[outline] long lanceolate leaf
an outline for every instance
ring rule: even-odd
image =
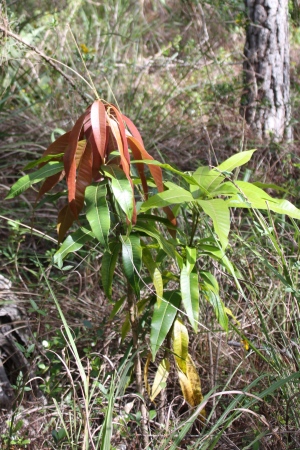
[[[100,101],[95,101],[91,108],[91,125],[95,146],[98,153],[101,159],[100,164],[103,164],[105,157],[106,133],[106,113],[104,104]]]
[[[154,361],[157,352],[161,346],[172,326],[178,310],[181,300],[179,292],[175,291],[171,292],[165,292],[164,299],[156,303],[154,307],[154,311],[151,324],[151,329],[150,338],[152,357]]]
[[[56,161],[51,161],[36,171],[30,174],[24,176],[19,179],[12,187],[6,197],[6,199],[14,198],[22,193],[34,184],[39,182],[44,179],[52,176],[63,171],[63,163]]]
[[[240,152],[232,156],[222,163],[217,167],[217,170],[221,172],[223,171],[230,172],[236,168],[241,166],[247,163],[251,158],[255,150],[246,150],[248,151]]]
[[[183,266],[180,276],[180,283],[182,299],[183,304],[189,320],[195,332],[197,332],[198,328],[199,312],[199,295],[198,276],[196,272],[192,272],[190,273],[187,266]]]
[[[36,202],[46,193],[50,190],[60,181],[61,181],[65,174],[65,172],[63,171],[58,172],[58,173],[48,177],[46,179],[42,185],[39,191],[38,195],[36,199]]]
[[[128,142],[133,154],[135,159],[146,160],[150,161],[154,159],[145,149],[141,138],[137,130],[133,130],[135,131],[134,137],[130,136],[127,137]],[[149,164],[148,167],[157,187],[159,193],[164,192],[163,180],[161,167],[157,165]],[[147,200],[148,196],[148,189],[145,175],[144,170],[144,163],[137,163],[137,167],[141,180],[146,200]],[[176,220],[174,215],[172,211],[168,206],[164,206],[163,209],[171,223],[176,226]],[[169,229],[171,235],[175,236],[176,233]],[[132,129],[133,123],[130,129]]]
[[[70,204],[66,204],[60,211],[58,215],[57,226],[58,238],[58,242],[61,243],[66,233],[72,225],[75,219],[75,218],[70,208]]]
[[[115,268],[121,247],[121,244],[118,242],[113,242],[109,244],[109,250],[106,251],[103,256],[102,261],[101,269],[102,283],[104,291],[109,300],[113,299],[112,298],[112,285]]]
[[[139,236],[135,235],[128,236],[122,236],[122,256],[124,272],[138,299],[140,295],[139,281],[140,283],[140,274],[142,263],[142,249]]]
[[[95,236],[101,244],[107,247],[107,240],[110,228],[110,214],[106,198],[107,190],[106,185],[99,185],[94,186],[89,186],[86,190],[85,198],[87,207],[86,214],[87,219]]]
[[[160,363],[157,370],[152,387],[150,398],[153,403],[154,400],[165,387],[168,376],[169,376],[170,366],[168,359],[164,358]]]
[[[123,118],[121,114],[118,110],[114,105],[109,105],[116,117],[121,137],[123,145],[123,155],[126,160],[128,164],[128,168],[130,165],[130,159],[128,147],[128,144],[126,136],[126,132],[125,127],[123,122]]]
[[[76,186],[76,165],[75,156],[79,139],[80,139],[82,132],[83,124],[86,116],[85,112],[76,122],[70,134],[69,139],[69,144],[64,156],[64,164],[66,175],[66,179],[68,190],[68,200],[71,209],[73,213],[76,218],[78,217],[78,213],[75,201],[76,194],[75,190]]]
[[[66,239],[54,256],[54,262],[60,267],[62,267],[62,263],[64,259],[69,253],[78,251],[86,242],[92,240],[94,237],[93,233],[89,230],[87,230],[82,227],[75,232]]]
[[[213,199],[209,200],[197,200],[198,203],[202,208],[206,214],[210,216],[213,222],[214,229],[220,241],[222,248],[225,249],[228,244],[228,236],[230,229],[230,215],[228,206],[224,200],[220,199]]]
[[[75,200],[76,208],[79,213],[83,207],[84,201],[85,189],[91,184],[92,180],[92,151],[90,143],[88,142],[85,148],[79,163],[77,173],[76,183]]]
[[[68,146],[71,132],[69,131],[58,138],[47,148],[43,154],[42,159],[48,157],[46,156],[64,154]],[[43,162],[41,159],[40,164],[44,164],[44,160]]]
[[[104,166],[103,165],[102,169],[106,176],[108,176],[111,180],[111,188],[113,192],[116,201],[125,213],[129,221],[131,221],[133,216],[134,200],[132,187],[125,174],[119,167],[114,165]]]
[[[181,320],[178,318],[174,321],[172,337],[173,339],[173,346],[174,356],[177,364],[180,369],[185,374],[187,370],[186,358],[187,360],[188,350],[189,338],[187,329]]]
[[[184,202],[190,202],[194,200],[192,194],[188,191],[178,186],[175,188],[169,189],[161,193],[155,195],[150,198],[142,204],[141,211],[146,211],[152,208],[159,208],[167,206],[173,204],[180,204]]]

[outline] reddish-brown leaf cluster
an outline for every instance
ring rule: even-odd
[[[38,198],[49,191],[65,176],[68,190],[68,204],[61,209],[58,216],[58,232],[60,242],[84,206],[84,195],[86,187],[94,181],[99,181],[103,176],[100,171],[101,166],[109,163],[109,156],[112,152],[117,151],[117,160],[113,158],[113,163],[118,165],[123,171],[133,188],[133,184],[130,173],[130,150],[135,160],[153,160],[152,156],[146,151],[140,134],[133,122],[119,111],[114,105],[97,100],[79,117],[72,129],[60,137],[48,147],[42,156],[63,154],[64,170],[46,179],[40,189]],[[159,192],[164,190],[161,167],[149,164],[149,169]],[[147,200],[148,190],[143,163],[136,163],[137,168],[141,181],[145,197]],[[169,208],[164,208],[169,220],[175,224],[174,216]],[[136,222],[136,210],[134,201],[132,223]],[[57,160],[62,159],[61,155]]]

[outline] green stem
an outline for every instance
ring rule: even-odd
[[[189,246],[192,246],[193,241],[197,228],[199,216],[199,211],[195,211],[193,208],[193,213],[192,218],[193,222],[192,223],[192,229],[190,239]]]

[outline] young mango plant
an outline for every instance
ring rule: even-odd
[[[235,180],[231,171],[249,162],[254,150],[238,153],[214,168],[202,166],[192,173],[186,173],[154,160],[145,149],[140,133],[130,119],[121,113],[114,105],[96,100],[76,122],[73,128],[51,144],[39,160],[27,167],[39,166],[38,170],[22,177],[11,187],[7,199],[17,196],[34,184],[43,181],[38,194],[38,198],[47,193],[65,177],[67,187],[68,201],[59,213],[57,228],[60,243],[75,221],[77,229],[66,238],[54,256],[54,261],[60,268],[68,255],[79,250],[86,242],[96,240],[104,249],[101,270],[103,288],[108,299],[112,302],[116,297],[113,292],[113,279],[116,267],[119,263],[127,283],[127,289],[115,304],[111,318],[127,301],[128,314],[122,329],[122,338],[131,327],[135,366],[135,373],[138,393],[143,397],[145,384],[152,402],[165,386],[170,368],[169,358],[174,357],[180,383],[184,397],[191,407],[197,407],[203,400],[199,375],[188,349],[189,338],[186,318],[195,333],[199,329],[199,299],[202,295],[213,307],[219,324],[227,331],[231,312],[220,299],[218,282],[211,272],[203,270],[202,261],[206,258],[216,261],[235,279],[238,289],[242,292],[236,270],[226,254],[230,225],[230,208],[248,208],[271,211],[300,220],[300,211],[287,200],[273,198],[263,190],[264,185]],[[150,326],[150,354],[145,364],[143,384],[141,357],[141,335],[144,339],[141,321],[153,305],[153,311]],[[146,406],[141,402],[143,446],[148,449],[149,444]],[[152,386],[148,383],[148,367],[151,359],[155,360],[160,349],[160,361]],[[177,177],[177,182],[163,181],[162,170]],[[205,421],[205,410],[200,407],[200,418]]]

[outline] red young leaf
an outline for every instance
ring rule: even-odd
[[[82,141],[78,141],[76,150],[75,155],[75,161],[76,169],[78,169],[80,163],[85,151],[87,145],[87,141],[85,140],[80,140]]]
[[[130,174],[130,159],[128,164],[127,160],[124,155],[123,150],[123,145],[120,132],[118,125],[118,124],[115,120],[115,119],[108,116],[108,120],[110,124],[112,132],[116,140],[121,160],[121,165],[122,169],[131,185],[133,193],[134,193],[134,188],[132,180]],[[136,213],[136,207],[134,198],[134,194],[133,196],[133,213],[131,223],[134,224],[136,223],[137,214]],[[127,146],[127,150],[128,152],[128,148]]]
[[[76,184],[76,190],[75,199],[77,212],[79,213],[83,207],[84,203],[84,195],[86,187],[92,183],[92,154],[91,145],[88,143],[80,161],[77,173]]]
[[[124,124],[122,116],[118,109],[113,105],[109,105],[109,106],[113,111],[115,115],[117,120],[118,126],[123,144],[123,154],[128,164],[128,168],[130,165],[130,158],[128,149],[128,145],[126,137],[126,133]]]
[[[145,149],[138,140],[131,136],[127,136],[128,143],[135,157],[140,154],[142,159],[148,159],[152,160],[154,159]],[[148,166],[151,174],[154,180],[156,185],[159,192],[163,192],[164,190],[162,172],[161,167],[149,164]],[[169,207],[164,207],[163,209],[167,216],[170,222],[176,227],[176,219],[172,211]],[[172,236],[175,237],[176,233],[175,231],[170,229],[169,231]]]
[[[152,160],[154,159],[145,149],[143,145],[135,138],[131,136],[127,136],[127,139],[130,147],[133,153],[140,154],[141,156],[140,160],[141,159],[148,159]],[[159,192],[163,192],[164,191],[163,182],[162,171],[160,167],[158,166],[153,165],[149,165],[149,169],[152,176],[156,184],[157,188]]]
[[[38,195],[36,199],[36,202],[46,193],[50,191],[56,184],[62,180],[65,174],[64,170],[60,172],[47,178],[46,178],[39,191]]]
[[[134,124],[129,118],[124,115],[122,115],[123,118],[129,130],[134,138],[138,140],[140,144],[144,147],[144,144],[141,136],[138,130]]]
[[[44,152],[42,156],[54,155],[57,154],[64,153],[69,143],[70,131],[57,138],[53,143],[50,144],[50,145]],[[40,164],[40,168],[41,167],[47,163],[45,162]]]
[[[64,157],[64,164],[66,175],[66,179],[68,190],[68,200],[73,213],[77,219],[78,214],[76,209],[75,200],[75,190],[76,170],[76,166],[75,155],[77,148],[78,141],[82,134],[83,123],[87,113],[85,112],[76,122],[70,133],[69,145],[66,150]]]
[[[125,158],[124,153],[124,149],[122,140],[119,127],[118,124],[114,118],[110,117],[108,117],[108,119],[112,132],[117,144],[117,148],[119,152],[121,160],[121,165],[124,172],[129,181],[130,177],[130,172],[129,168],[130,164],[130,159],[129,161]]]
[[[58,215],[57,229],[58,235],[58,243],[61,243],[65,235],[74,222],[75,218],[70,208],[69,204],[66,204],[60,211]]]
[[[106,112],[104,104],[100,100],[96,100],[93,104],[91,108],[90,119],[91,123],[92,133],[93,139],[98,152],[101,158],[101,164],[105,157],[106,133]],[[93,149],[93,144],[92,147]],[[94,148],[93,151],[94,153]]]
[[[148,187],[144,170],[144,164],[142,163],[136,163],[136,166],[140,176],[144,193],[146,201],[148,198]],[[144,158],[143,157],[139,148],[131,142],[129,142],[129,145],[132,151],[135,160],[141,160]]]

